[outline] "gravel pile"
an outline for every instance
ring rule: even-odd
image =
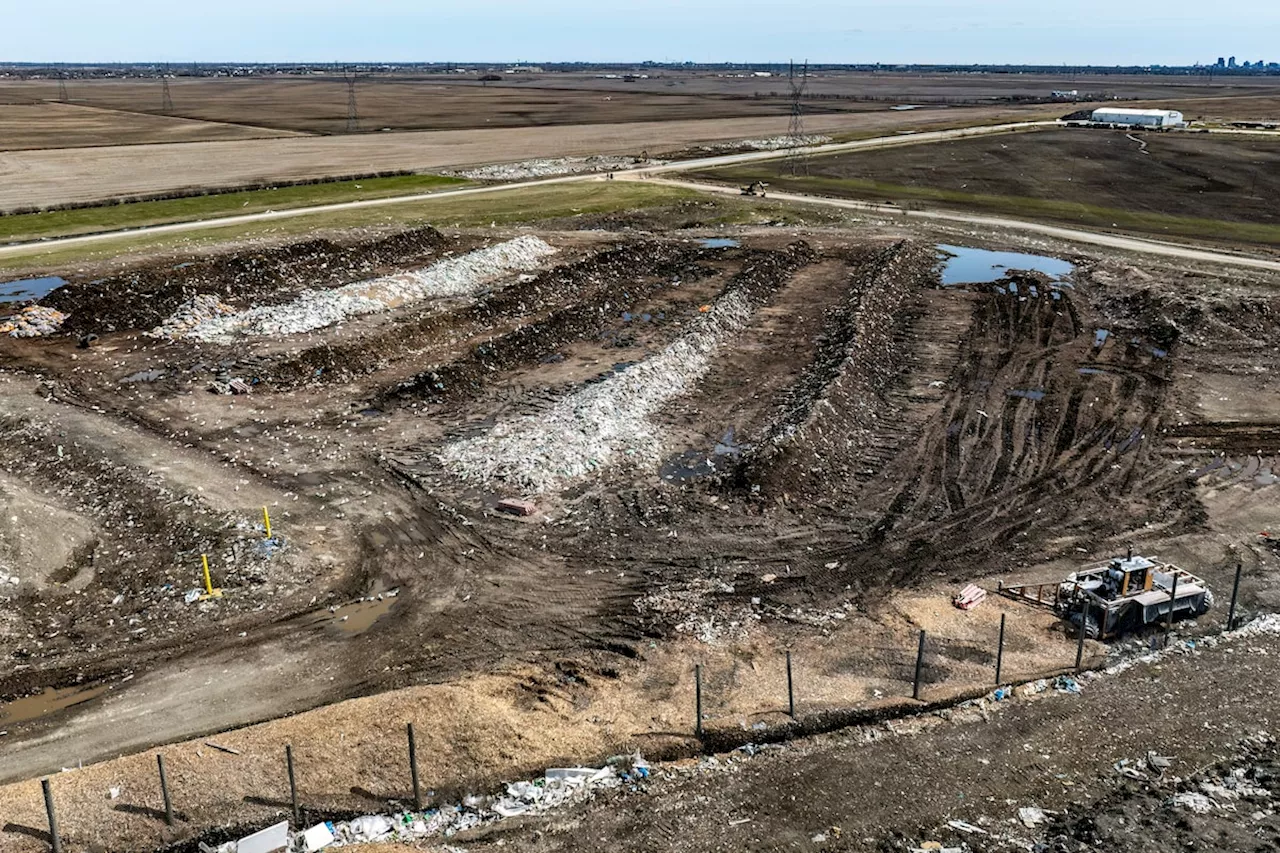
[[[591,156],[536,159],[514,163],[490,165],[451,173],[456,176],[474,180],[516,180],[593,172],[611,171],[629,168],[636,165],[635,158],[612,156]],[[644,161],[648,165],[660,165],[662,161]]]
[[[447,470],[463,479],[490,483],[499,481],[531,495],[556,490],[624,456],[638,463],[657,460],[662,443],[649,419],[667,401],[689,391],[706,372],[715,349],[748,324],[753,310],[747,295],[736,290],[722,297],[701,319],[695,329],[654,356],[600,382],[586,386],[556,403],[550,410],[497,424],[489,433],[448,444],[437,457]]]
[[[25,308],[17,314],[0,320],[0,334],[7,334],[12,337],[24,338],[45,336],[57,332],[69,316],[55,309],[37,305],[33,305]]]
[[[506,242],[442,261],[424,269],[346,285],[332,289],[303,291],[294,301],[282,305],[260,306],[241,312],[210,317],[186,329],[183,335],[197,340],[228,343],[238,337],[279,336],[308,332],[335,324],[354,316],[376,313],[424,299],[472,295],[484,286],[505,275],[534,268],[556,250],[538,237],[523,236]]]
[[[198,294],[181,305],[176,312],[148,333],[151,337],[175,340],[186,336],[194,329],[216,318],[234,314],[236,309],[222,301],[216,296],[209,294]]]

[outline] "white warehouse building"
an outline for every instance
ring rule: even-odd
[[[1090,119],[1096,123],[1152,127],[1177,127],[1185,125],[1184,117],[1181,112],[1172,110],[1107,108],[1100,108],[1093,111]]]

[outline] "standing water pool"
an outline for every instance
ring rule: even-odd
[[[1042,273],[1055,281],[1061,281],[1075,270],[1073,263],[1057,258],[1021,253],[995,251],[941,244],[937,246],[942,263],[942,284],[946,286],[995,282],[1006,276],[1010,270],[1030,270]]]

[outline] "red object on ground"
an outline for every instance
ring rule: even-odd
[[[975,608],[986,598],[987,594],[985,590],[971,583],[953,597],[953,604],[957,607],[963,610],[970,610]]]
[[[533,515],[536,511],[536,507],[533,503],[521,499],[511,498],[505,498],[498,501],[497,508],[501,511],[520,516],[528,516]]]

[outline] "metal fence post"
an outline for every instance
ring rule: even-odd
[[[790,649],[786,653],[786,667],[789,716],[795,719],[795,705],[793,675],[792,662],[792,655]]]
[[[51,838],[51,848],[54,853],[61,853],[62,849],[56,816],[50,780],[44,777],[41,782]]]
[[[160,784],[163,798],[166,824],[170,826],[174,825],[174,818],[171,800],[167,780],[164,756],[158,753],[157,758]]]
[[[915,669],[913,689],[913,700],[920,700],[920,690],[926,638],[926,631],[921,629],[919,633],[918,648]]]
[[[1000,685],[1002,680],[1003,648],[1005,640],[1006,614],[1001,613],[996,661],[995,680],[996,687]]]
[[[300,825],[300,813],[298,801],[293,751],[291,745],[286,745],[286,755],[287,767],[290,790],[293,819],[296,826]]]
[[[408,722],[407,727],[407,732],[409,752],[409,757],[415,809],[420,811],[422,807],[422,802],[417,759],[416,750],[416,742],[413,722]]]
[[[1227,625],[1227,630],[1233,630],[1235,626],[1235,620],[1238,598],[1238,594],[1242,571],[1242,563],[1238,561],[1235,575]]]
[[[695,732],[697,737],[701,738],[703,734],[702,681],[701,673],[702,669],[701,664],[695,664],[695,671],[696,717]]]
[[[1084,647],[1087,630],[1087,626],[1091,608],[1091,603],[1086,600],[1081,613],[1081,621],[1078,636],[1078,640],[1075,665],[1075,669],[1078,673],[1082,668]]]
[[[1173,577],[1169,612],[1166,626],[1165,641],[1166,648],[1170,640],[1174,618],[1174,613],[1176,605],[1176,596],[1178,585],[1178,575],[1175,573]]]

